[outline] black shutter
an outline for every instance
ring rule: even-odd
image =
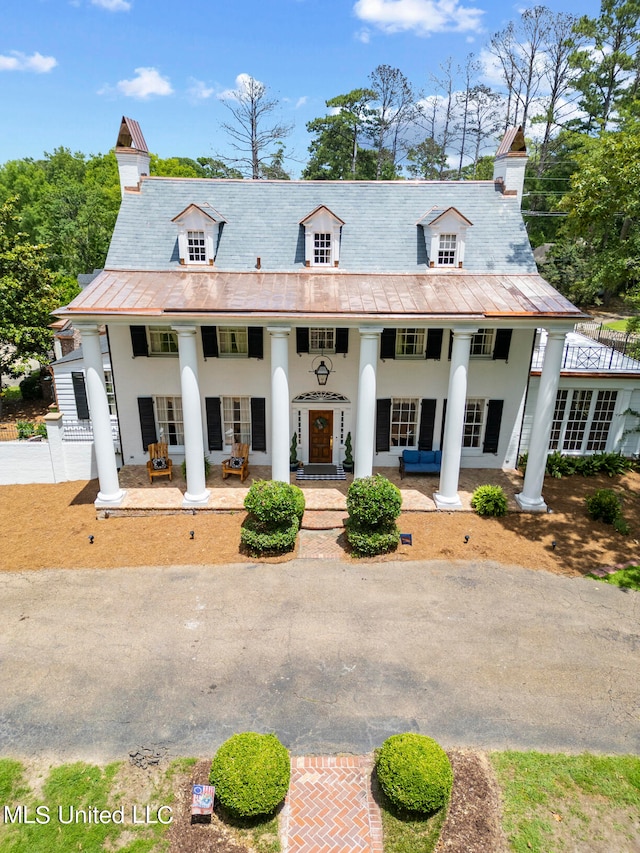
[[[448,350],[448,359],[450,362],[452,355],[453,342],[454,334],[453,336],[453,331],[451,329],[449,337]]]
[[[444,329],[428,329],[427,336],[425,359],[431,359],[440,360],[442,348]]]
[[[391,398],[387,399],[378,399],[376,402],[376,452],[383,451],[388,451],[390,447],[391,406]]]
[[[132,346],[133,357],[141,356],[148,357],[149,353],[148,350],[146,330],[145,326],[130,326],[130,331]]]
[[[218,396],[213,398],[205,398],[205,406],[207,429],[208,450],[212,451],[219,451],[223,449],[222,421],[221,416],[221,400]]]
[[[81,372],[72,372],[72,380],[76,406],[78,420],[86,420],[90,418],[86,390],[84,374]]]
[[[309,353],[309,328],[303,327],[296,327],[296,351],[298,354]]]
[[[383,329],[381,336],[381,344],[380,359],[395,359],[396,335],[396,329]]]
[[[335,331],[335,350],[336,354],[344,354],[348,353],[349,328],[337,328]]]
[[[433,440],[436,405],[436,399],[422,399],[421,414],[419,429],[418,450],[433,450]]]
[[[217,336],[217,330],[216,326],[201,326],[201,333],[204,358],[217,357],[219,354]]]
[[[441,452],[443,449],[444,439],[445,425],[446,421],[447,399],[444,399],[443,404],[442,416],[441,427],[440,446]]]
[[[265,398],[254,398],[252,397],[250,401],[251,409],[251,436],[252,450],[257,451],[266,451],[267,447],[266,442],[266,407]]]
[[[251,358],[263,359],[263,327],[248,327],[248,357]]]
[[[512,329],[497,329],[496,331],[493,355],[493,360],[508,360],[512,335]]]
[[[143,449],[146,451],[149,445],[156,442],[157,438],[154,413],[154,407],[153,398],[149,397],[138,397],[138,404],[139,412]]]
[[[483,453],[497,453],[498,447],[504,400],[489,400],[483,448]]]

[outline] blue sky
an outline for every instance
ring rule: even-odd
[[[0,162],[23,157],[38,157],[60,145],[87,154],[104,153],[114,146],[122,114],[138,119],[151,151],[161,156],[215,156],[231,150],[219,124],[230,117],[219,96],[237,87],[238,75],[248,74],[268,85],[270,94],[282,103],[277,118],[295,126],[286,146],[300,161],[306,160],[309,137],[305,129],[306,122],[325,113],[324,100],[367,84],[367,77],[379,63],[398,67],[417,89],[429,90],[429,78],[449,56],[461,64],[470,51],[480,57],[492,34],[520,16],[522,4],[509,5],[497,0],[243,0],[191,0],[179,3],[166,0],[4,0],[0,36],[0,106],[4,128],[0,138]],[[546,4],[554,11],[597,16],[599,0],[554,0]],[[300,167],[290,163],[294,175]]]

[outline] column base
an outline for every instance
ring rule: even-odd
[[[537,499],[531,499],[526,497],[523,493],[515,494],[515,499],[518,505],[523,511],[530,512],[537,512],[546,513],[548,508],[542,496]]]
[[[201,495],[192,495],[188,492],[183,495],[183,507],[202,506],[207,505],[210,495],[210,490],[205,490]]]
[[[458,494],[453,497],[447,497],[439,493],[433,493],[433,499],[438,510],[461,510],[463,507]]]
[[[106,494],[99,492],[94,503],[95,508],[107,508],[120,506],[126,494],[125,490],[120,489],[119,491],[113,494]]]

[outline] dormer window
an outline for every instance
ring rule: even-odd
[[[305,266],[310,267],[319,267],[330,268],[339,266],[341,231],[344,222],[325,206],[321,205],[299,223],[305,228]]]
[[[178,226],[178,250],[181,264],[198,265],[213,265],[217,249],[221,227],[225,220],[222,216],[209,205],[205,203],[201,205],[192,204],[171,220]]]
[[[417,223],[423,228],[426,252],[428,257],[430,267],[446,268],[451,269],[463,267],[467,229],[473,224],[455,208],[451,207],[447,209],[433,208]]]

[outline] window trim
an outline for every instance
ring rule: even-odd
[[[234,443],[244,443],[252,445],[251,395],[221,395],[222,432],[223,446],[230,449]],[[235,413],[229,408],[236,405],[236,400],[239,407],[239,416],[236,421]],[[233,436],[227,436],[228,429],[233,431]],[[236,424],[240,424],[240,429],[237,433],[235,428]]]
[[[248,326],[217,326],[218,346],[218,356],[221,358],[249,358],[249,348],[248,339],[249,337]],[[228,351],[224,348],[228,346],[226,339],[228,335],[236,335],[239,333],[244,336],[244,340],[239,342],[237,346],[244,345],[244,350],[239,350],[236,352]]]
[[[178,340],[177,333],[171,327],[159,326],[146,326],[148,345],[148,353],[150,357],[157,358],[162,358],[166,357],[173,358],[178,357],[179,353],[178,348]],[[168,341],[169,339],[175,343],[175,349],[161,350],[154,349],[154,337],[160,334],[167,336]]]
[[[401,360],[414,360],[425,359],[426,333],[426,329],[419,327],[403,327],[395,330],[395,358]],[[414,341],[413,352],[406,352],[408,340],[410,336],[414,337]]]
[[[479,359],[492,359],[495,345],[496,328],[484,327],[478,328],[477,332],[473,333],[470,346],[470,358]],[[474,352],[474,348],[477,344],[481,344],[480,348],[482,352]]]
[[[319,355],[324,354],[335,354],[336,350],[336,332],[335,327],[309,327],[309,354]],[[314,334],[317,338],[319,332],[332,340],[331,346],[319,347],[314,345]]]
[[[605,452],[609,443],[619,398],[619,389],[611,388],[588,388],[574,387],[558,389],[554,406],[554,413],[548,448],[548,452],[558,452],[569,455],[590,455],[594,453]],[[581,424],[582,429],[578,431],[575,427],[569,441],[573,444],[579,443],[578,447],[566,447],[569,422],[577,395],[591,394],[585,418],[581,421],[575,418],[572,420],[577,424]],[[610,415],[607,419],[595,419],[600,402],[609,403]],[[592,437],[595,425],[602,433],[604,424],[605,437],[597,439],[597,443],[604,446],[588,448],[588,445],[596,440]]]
[[[153,397],[154,403],[154,413],[157,430],[158,441],[166,441],[169,447],[175,449],[184,447],[184,419],[181,395],[157,395]],[[169,407],[176,409],[173,413],[176,417],[169,419]],[[172,438],[181,438],[181,441],[171,441]],[[166,419],[164,408],[167,404],[166,415]],[[172,436],[172,429],[171,425],[173,425],[174,434]],[[161,413],[164,418],[161,420]],[[165,431],[165,423],[167,427]]]
[[[480,398],[475,397],[466,399],[463,427],[462,444],[462,450],[482,450],[483,435],[485,430],[487,402],[485,398]],[[472,414],[479,414],[479,418],[471,420],[469,416]],[[467,438],[471,439],[472,443],[467,443]]]
[[[419,431],[420,397],[391,397],[389,441],[389,449],[395,449],[418,448]],[[403,414],[412,414],[407,408],[413,405],[413,419],[404,419]],[[394,437],[394,425],[400,428],[406,427],[405,436],[400,435],[401,429],[397,429]],[[413,438],[412,442],[408,443],[408,438]],[[403,437],[407,442],[402,443]]]

